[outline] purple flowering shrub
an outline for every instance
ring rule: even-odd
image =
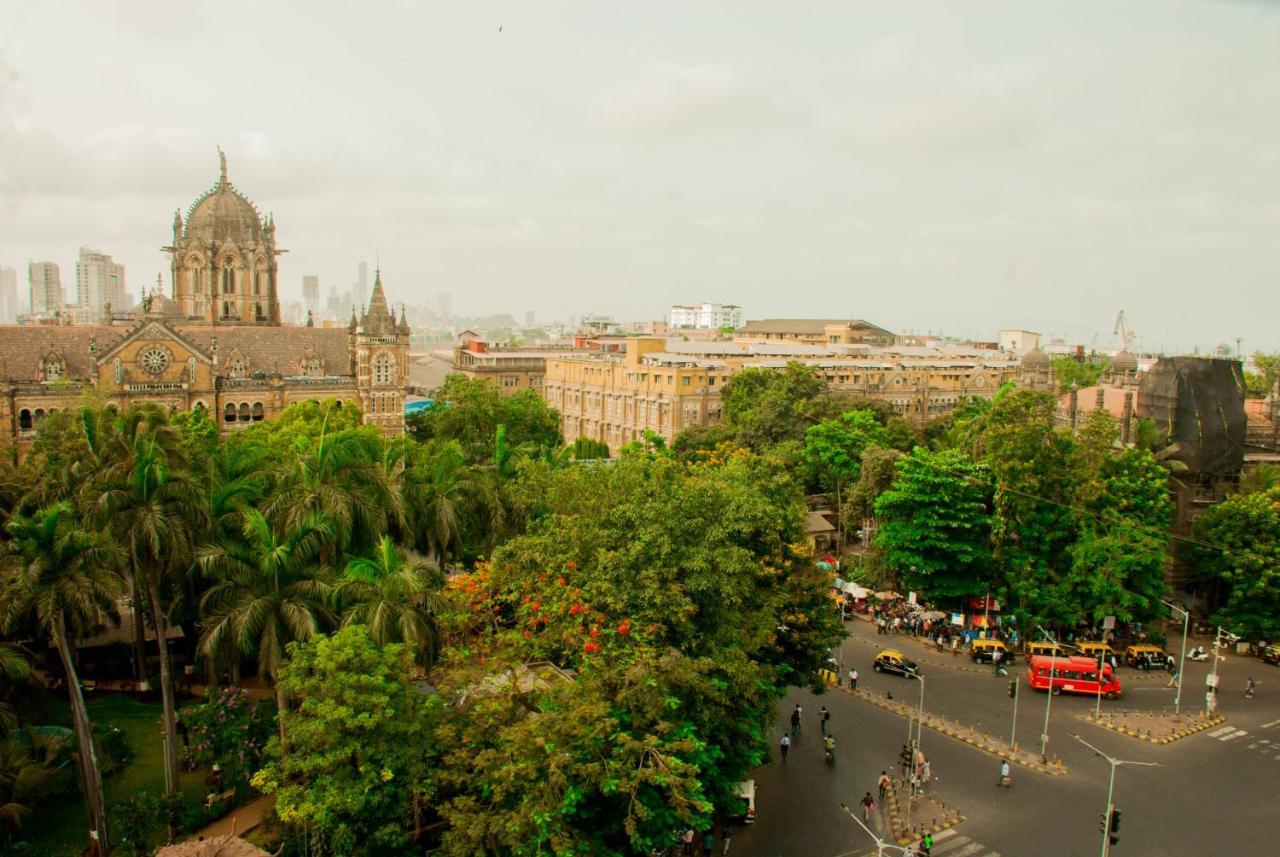
[[[260,768],[267,741],[276,730],[276,707],[273,701],[252,700],[243,687],[209,688],[204,702],[182,708],[178,716],[189,732],[187,756],[198,765],[220,765],[226,787],[241,786]]]

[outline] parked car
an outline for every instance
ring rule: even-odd
[[[1002,664],[1007,665],[1014,662],[1014,654],[1003,641],[991,639],[973,639],[971,643],[970,655],[972,660],[979,663],[991,663],[995,652],[998,651],[1002,652]]]
[[[1280,665],[1280,644],[1269,644],[1262,649],[1261,658],[1264,663],[1276,665]]]
[[[920,675],[920,671],[918,665],[906,657],[901,651],[887,649],[880,652],[876,657],[873,663],[873,670],[877,672],[889,672],[910,678]]]
[[[1130,646],[1125,650],[1124,661],[1127,665],[1141,670],[1160,669],[1165,669],[1169,662],[1170,656],[1160,647],[1148,644],[1136,644]]]

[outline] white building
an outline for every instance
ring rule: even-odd
[[[9,267],[0,267],[0,323],[14,323],[19,313],[17,285],[17,270]]]
[[[97,323],[104,318],[109,306],[113,312],[124,312],[130,308],[126,287],[124,266],[113,261],[112,257],[101,252],[81,247],[76,267],[76,284],[75,319],[77,323]]]
[[[669,315],[669,323],[672,328],[702,328],[717,329],[726,327],[739,328],[742,324],[742,308],[736,305],[725,305],[713,303],[703,303],[691,305],[672,305]]]
[[[1015,329],[999,330],[999,342],[1001,350],[1012,352],[1021,355],[1034,350],[1040,346],[1040,333]]]
[[[63,304],[63,293],[58,264],[51,262],[33,262],[29,264],[30,315],[37,318],[52,318],[61,311]]]

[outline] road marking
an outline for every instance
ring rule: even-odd
[[[1229,735],[1225,735],[1217,740],[1224,741],[1229,741],[1243,736],[1249,733],[1243,730],[1239,730]]]
[[[1252,750],[1256,749],[1259,746],[1257,742],[1247,745],[1247,749]]]
[[[954,852],[953,857],[972,857],[984,851],[985,846],[977,842],[971,842],[959,851]]]
[[[1224,726],[1207,734],[1210,737],[1218,737],[1234,730],[1234,727],[1230,726]]]
[[[1269,728],[1280,724],[1280,719],[1277,719],[1265,724],[1262,724],[1261,728]]]

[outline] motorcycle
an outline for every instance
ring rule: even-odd
[[[1208,661],[1210,656],[1208,651],[1202,650],[1195,650],[1187,654],[1187,659],[1188,659],[1194,662],[1204,662]]]
[[[825,745],[824,754],[825,763],[832,764],[834,761],[834,741],[828,740]]]

